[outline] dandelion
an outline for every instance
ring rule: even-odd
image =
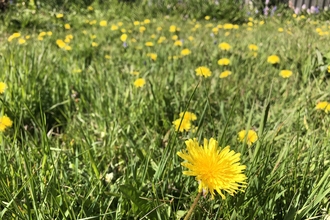
[[[184,120],[193,121],[197,120],[197,118],[196,114],[195,114],[191,112],[185,111],[187,112],[182,112],[179,114],[180,118],[183,118]]]
[[[53,33],[50,31],[48,31],[47,34],[48,36],[52,36]]]
[[[177,29],[178,28],[174,25],[171,25],[169,29],[169,32],[174,33]]]
[[[181,53],[182,56],[186,56],[192,53],[191,52],[189,49],[183,49],[181,52]]]
[[[139,32],[142,33],[147,29],[143,26],[140,26],[139,28]]]
[[[330,66],[327,67],[327,72],[330,73]]]
[[[174,46],[182,46],[183,45],[182,42],[183,41],[177,40],[174,42]]]
[[[120,38],[120,39],[122,42],[126,42],[128,36],[126,35],[128,34],[122,34]]]
[[[186,120],[181,118],[179,119],[178,119],[172,122],[175,127],[175,130],[178,131],[182,132],[184,131],[188,131],[190,130],[192,126],[190,120]]]
[[[211,17],[209,16],[205,16],[205,20],[210,20]]]
[[[218,46],[221,50],[228,51],[232,48],[231,47],[228,43],[224,42],[220,43]]]
[[[288,70],[281,70],[279,75],[284,78],[288,78],[292,75],[292,71]]]
[[[173,35],[172,38],[172,40],[176,41],[177,39],[178,41],[178,36],[177,35]]]
[[[92,47],[97,47],[98,45],[98,43],[94,42],[91,43]]]
[[[228,30],[233,29],[233,24],[227,23],[223,25],[223,29]]]
[[[72,47],[68,45],[67,45],[63,48],[67,51],[68,51],[72,50]]]
[[[227,58],[223,58],[218,60],[218,65],[222,66],[226,66],[230,64],[230,60]]]
[[[225,78],[232,74],[232,72],[228,70],[225,70],[227,71],[222,71],[224,72],[220,73],[219,78]]]
[[[111,57],[112,56],[108,55],[103,56],[106,58],[104,59],[111,59]]]
[[[278,28],[278,32],[283,32],[285,30],[282,28]]]
[[[280,58],[276,55],[272,55],[267,58],[267,62],[272,64],[276,64],[280,62]]]
[[[19,43],[21,45],[26,43],[26,40],[24,38],[20,38],[18,41],[18,45]]]
[[[321,102],[320,102],[317,104],[315,109],[319,110],[323,110],[327,113],[330,112],[330,103],[326,102],[328,101],[323,101]]]
[[[1,116],[0,119],[0,132],[6,131],[5,130],[6,128],[11,127],[13,123],[9,117],[5,115],[3,116]]]
[[[6,83],[2,82],[0,82],[0,94],[3,94],[6,90],[8,88]]]
[[[212,73],[209,68],[205,67],[206,66],[201,66],[195,69],[195,71],[197,76],[204,76],[206,78],[210,76],[211,76]]]
[[[118,30],[118,26],[113,24],[113,26],[112,24],[110,29],[113,31]]]
[[[194,39],[194,37],[193,36],[189,36],[188,39],[189,41],[193,41]]]
[[[157,43],[160,44],[166,40],[166,37],[165,36],[161,36],[158,40]]]
[[[138,88],[143,87],[145,84],[145,80],[143,78],[139,78],[134,81],[134,86]]]
[[[93,11],[94,10],[92,6],[88,6],[87,8],[89,11]]]
[[[144,24],[149,24],[151,22],[150,19],[145,19],[144,22]]]
[[[140,22],[139,21],[135,21],[133,22],[134,26],[136,26],[140,25]]]
[[[186,161],[180,164],[189,170],[183,171],[183,175],[194,176],[199,184],[198,192],[202,193],[203,191],[204,197],[209,191],[213,200],[216,192],[220,195],[222,199],[226,198],[223,192],[226,192],[233,196],[238,191],[245,191],[241,188],[245,188],[247,183],[244,181],[248,178],[242,173],[246,168],[246,166],[240,164],[240,154],[230,150],[230,146],[227,146],[223,149],[219,148],[216,140],[212,138],[210,140],[204,139],[204,146],[200,146],[195,138],[185,141],[187,149],[183,151],[177,152],[178,156]]]
[[[155,53],[148,53],[147,56],[150,57],[154,62],[157,58],[157,54]]]
[[[153,42],[146,42],[145,45],[146,46],[150,47],[154,46]]]
[[[249,48],[250,51],[258,51],[258,46],[254,44],[249,44],[248,48]]]
[[[257,133],[253,130],[245,131],[247,130],[243,130],[238,133],[238,137],[239,141],[244,142],[246,141],[247,145],[250,146],[258,140],[258,138]]]
[[[59,39],[57,41],[56,39],[56,44],[57,44],[59,48],[64,48],[66,44],[63,40]]]
[[[103,27],[107,26],[107,21],[105,20],[101,20],[103,21],[100,21],[99,25]]]
[[[59,13],[60,14],[56,14],[56,18],[63,18],[65,16],[63,14]]]
[[[68,30],[72,28],[71,27],[70,24],[66,24],[65,23],[64,28]]]

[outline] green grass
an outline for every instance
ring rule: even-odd
[[[149,17],[138,7],[132,16],[118,16],[113,14],[118,8],[107,11],[95,5],[93,12],[83,8],[79,13],[65,13],[63,18],[57,19],[53,13],[45,11],[33,15],[26,11],[17,16],[27,23],[19,30],[7,16],[1,29],[0,60],[1,71],[0,80],[8,85],[6,92],[0,96],[2,115],[8,115],[13,121],[13,126],[0,134],[0,219],[178,219],[185,215],[197,194],[198,183],[193,178],[182,175],[181,159],[175,153],[185,148],[184,140],[195,137],[201,141],[205,138],[215,138],[223,148],[229,144],[232,150],[241,153],[241,163],[247,166],[248,187],[234,196],[227,195],[226,201],[218,195],[212,201],[209,196],[201,197],[192,219],[296,219],[329,218],[330,174],[329,157],[330,151],[329,114],[314,108],[318,102],[329,100],[329,35],[320,36],[316,31],[317,26],[327,32],[330,28],[326,22],[313,22],[311,18],[302,19],[289,17],[259,19],[249,31],[247,21],[236,30],[219,29],[219,33],[211,36],[212,28],[227,21],[184,19],[178,15]],[[198,119],[193,124],[198,127],[196,132],[175,132],[172,123],[185,110],[195,113]],[[237,140],[237,132],[249,128],[255,130],[260,138],[250,147]],[[196,76],[195,69],[200,66],[207,66],[213,72],[210,78]],[[65,39],[71,33],[70,51],[59,48],[56,43],[57,39]],[[22,37],[30,35],[25,44],[19,45],[17,37],[8,43],[7,38],[15,32],[20,32]],[[134,26],[133,21],[143,21],[151,19],[144,33],[139,32],[139,26]],[[275,67],[267,62],[267,56],[277,54],[281,60]],[[218,65],[217,61],[224,57],[231,59],[231,65],[226,68]],[[147,82],[142,88],[135,88],[133,83],[139,76]],[[228,42],[232,47],[230,51],[221,51],[217,45],[222,42]],[[286,79],[279,76],[279,72],[284,69],[292,70],[293,75]],[[122,29],[126,29],[128,37],[126,49],[120,39]],[[171,37],[176,34],[184,42],[182,47],[175,46]],[[256,58],[248,49],[248,44],[256,44],[259,48]],[[220,79],[219,75],[225,68],[233,72],[229,77]],[[190,48],[191,54],[180,58],[182,48]],[[41,31],[52,31],[52,35],[37,39]],[[171,25],[175,25],[181,29],[175,33],[168,32]],[[157,60],[152,61],[146,53],[157,53]],[[117,31],[110,28],[119,22],[123,22]],[[161,44],[156,43],[161,35],[167,39]],[[107,20],[106,28],[99,25],[101,20]],[[154,47],[145,47],[147,41],[154,42]],[[66,22],[72,26],[70,30],[63,29]],[[96,24],[90,25],[87,21],[96,20]],[[138,71],[140,76],[132,75],[132,71]],[[191,30],[197,24],[201,24],[197,30]],[[92,47],[91,42],[96,42],[98,46]],[[277,31],[281,27],[285,32]],[[262,19],[266,24],[260,25]]]

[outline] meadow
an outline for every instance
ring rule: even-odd
[[[196,198],[200,197],[190,219],[330,219],[330,117],[330,23],[306,14],[295,15],[291,10],[284,16],[246,16],[242,23],[220,20],[208,15],[196,18],[179,14],[146,13],[143,8],[136,7],[133,14],[131,7],[121,3],[107,9],[96,4],[74,11],[38,11],[23,6],[2,19],[0,30],[0,104],[0,219],[183,219]],[[229,148],[239,158],[234,164],[241,164],[239,172],[246,176],[219,193],[215,187],[214,196],[211,188],[199,188],[203,180],[187,175],[183,155],[192,142],[206,146],[208,139],[210,147],[218,145],[211,157]],[[207,157],[200,160],[211,173],[215,168]],[[193,161],[203,154],[196,153],[195,158],[185,157]],[[225,185],[226,181],[220,176],[218,180]]]

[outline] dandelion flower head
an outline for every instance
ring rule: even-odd
[[[2,94],[6,91],[7,87],[6,83],[2,82],[0,82],[0,94]]]
[[[204,76],[206,78],[210,76],[211,76],[212,73],[209,68],[208,68],[204,66],[201,66],[195,69],[196,75],[200,76]]]
[[[226,66],[230,64],[230,60],[227,58],[223,58],[218,60],[218,65],[222,66]]]
[[[284,78],[288,78],[292,75],[292,71],[288,70],[281,70],[280,72],[280,76]]]
[[[240,164],[240,154],[232,151],[229,146],[219,150],[218,143],[215,139],[211,138],[210,140],[204,139],[204,146],[200,146],[196,139],[190,139],[185,142],[187,149],[183,151],[177,152],[178,156],[185,160],[181,165],[189,169],[183,172],[184,175],[195,176],[199,184],[198,192],[203,192],[205,196],[209,191],[213,200],[216,192],[224,199],[226,198],[223,192],[226,192],[233,196],[238,191],[243,191],[247,183],[245,182],[247,178],[242,172],[246,169],[246,166]]]
[[[220,43],[218,47],[222,50],[227,51],[229,51],[231,48],[230,44],[226,43],[227,42],[224,42]]]
[[[3,116],[1,116],[0,119],[0,132],[6,131],[5,130],[6,128],[11,127],[13,123],[9,117],[5,115]]]
[[[327,113],[330,112],[330,103],[326,101],[321,101],[323,102],[319,102],[316,106],[316,109],[319,110],[323,110]]]
[[[238,137],[239,141],[243,142],[246,141],[247,145],[250,146],[258,140],[258,138],[257,133],[253,130],[245,131],[247,130],[243,130],[238,133]]]
[[[138,88],[141,87],[143,87],[145,84],[145,80],[143,78],[139,78],[134,81],[134,86]]]
[[[267,62],[272,64],[276,64],[280,62],[280,58],[276,55],[272,55],[267,58]]]

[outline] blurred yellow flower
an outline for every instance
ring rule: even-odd
[[[184,131],[188,131],[190,130],[192,126],[190,120],[187,120],[180,118],[172,122],[175,127],[175,130],[178,131],[182,132]]]
[[[59,48],[64,48],[66,44],[63,40],[59,39],[57,41],[56,39],[56,44],[57,44]]]
[[[224,42],[220,43],[218,46],[221,50],[228,51],[232,48],[231,47],[228,43]]]
[[[218,65],[222,66],[226,66],[230,64],[230,60],[227,58],[223,58],[218,60]]]
[[[134,26],[136,26],[140,25],[140,22],[139,21],[135,21],[133,22]]]
[[[0,132],[6,131],[5,130],[6,128],[11,127],[13,123],[9,117],[5,115],[3,116],[1,116],[0,119]]]
[[[107,21],[105,20],[101,20],[103,21],[100,21],[99,25],[103,27],[107,26]]]
[[[26,40],[24,38],[20,38],[18,41],[19,44],[21,45],[26,43]]]
[[[118,30],[118,26],[113,24],[112,26],[111,24],[111,29],[112,31],[117,30]]]
[[[150,47],[154,46],[153,42],[146,42],[145,45],[146,46]]]
[[[120,39],[122,42],[126,42],[128,36],[126,35],[128,34],[122,34],[120,38]]]
[[[209,193],[211,194],[211,198],[214,199],[215,191],[220,195],[223,200],[227,197],[223,194],[223,190],[233,196],[238,191],[245,191],[241,188],[245,188],[247,184],[246,182],[247,178],[243,173],[247,166],[240,164],[240,154],[230,150],[230,146],[226,146],[224,149],[219,148],[218,143],[215,139],[211,138],[210,140],[204,139],[204,146],[200,146],[196,138],[192,139],[188,139],[185,143],[187,148],[177,153],[178,156],[185,160],[181,165],[189,169],[183,172],[183,175],[194,176],[199,185],[198,192],[203,192],[204,197]]]
[[[103,56],[107,59],[111,59],[111,57],[112,56],[108,55]]]
[[[143,78],[139,78],[134,81],[134,86],[138,88],[143,87],[145,84],[145,80]]]
[[[150,57],[154,62],[157,58],[157,54],[155,53],[148,53],[147,56]]]
[[[160,44],[166,40],[166,37],[165,36],[161,36],[158,40],[157,43]]]
[[[292,71],[288,70],[281,70],[280,72],[280,76],[284,78],[288,78],[292,75]]]
[[[0,94],[2,94],[6,91],[7,87],[7,84],[3,82],[0,82]]]
[[[92,47],[97,47],[98,45],[98,43],[94,42],[91,43]]]
[[[188,49],[184,49],[181,51],[181,55],[184,56],[191,54],[191,51]]]
[[[250,51],[258,51],[258,46],[254,44],[249,44],[248,48],[249,48]]]
[[[329,113],[330,111],[330,103],[327,102],[327,101],[323,101],[318,103],[317,104],[315,109],[319,110],[323,110],[327,113]]]
[[[93,7],[92,6],[88,6],[87,8],[89,11],[93,11]]]
[[[285,30],[282,28],[278,28],[278,32],[283,32]]]
[[[330,73],[330,66],[327,67],[327,72]]]
[[[248,146],[250,146],[258,140],[258,138],[257,133],[253,130],[245,131],[247,130],[243,130],[238,133],[238,137],[239,141],[247,143]]]
[[[221,72],[219,76],[219,78],[225,78],[232,74],[232,72],[228,70]]]
[[[178,39],[178,36],[177,35],[173,35],[172,37],[172,41],[173,39],[174,41]]]
[[[272,64],[276,64],[280,62],[280,58],[276,55],[272,55],[267,58],[267,62]]]
[[[176,31],[177,27],[175,25],[171,25],[169,29],[169,32],[174,33]]]
[[[182,41],[178,40],[177,39],[174,43],[174,46],[182,46]]]
[[[151,22],[150,19],[145,19],[144,22],[144,24],[149,24]]]
[[[69,29],[71,28],[70,24],[66,24],[65,23],[64,28],[68,30]]]
[[[197,76],[204,76],[206,78],[210,76],[211,76],[212,73],[209,68],[205,67],[206,66],[201,66],[195,69],[195,71]]]
[[[63,48],[67,51],[68,51],[72,50],[72,47],[68,45],[67,45]]]
[[[147,29],[143,26],[140,26],[139,29],[140,33],[142,33]]]
[[[211,17],[209,16],[205,16],[205,20],[210,20]]]
[[[233,24],[227,23],[223,25],[223,29],[228,30],[233,29]]]
[[[63,14],[59,13],[60,14],[56,14],[56,18],[63,18],[65,16]]]

